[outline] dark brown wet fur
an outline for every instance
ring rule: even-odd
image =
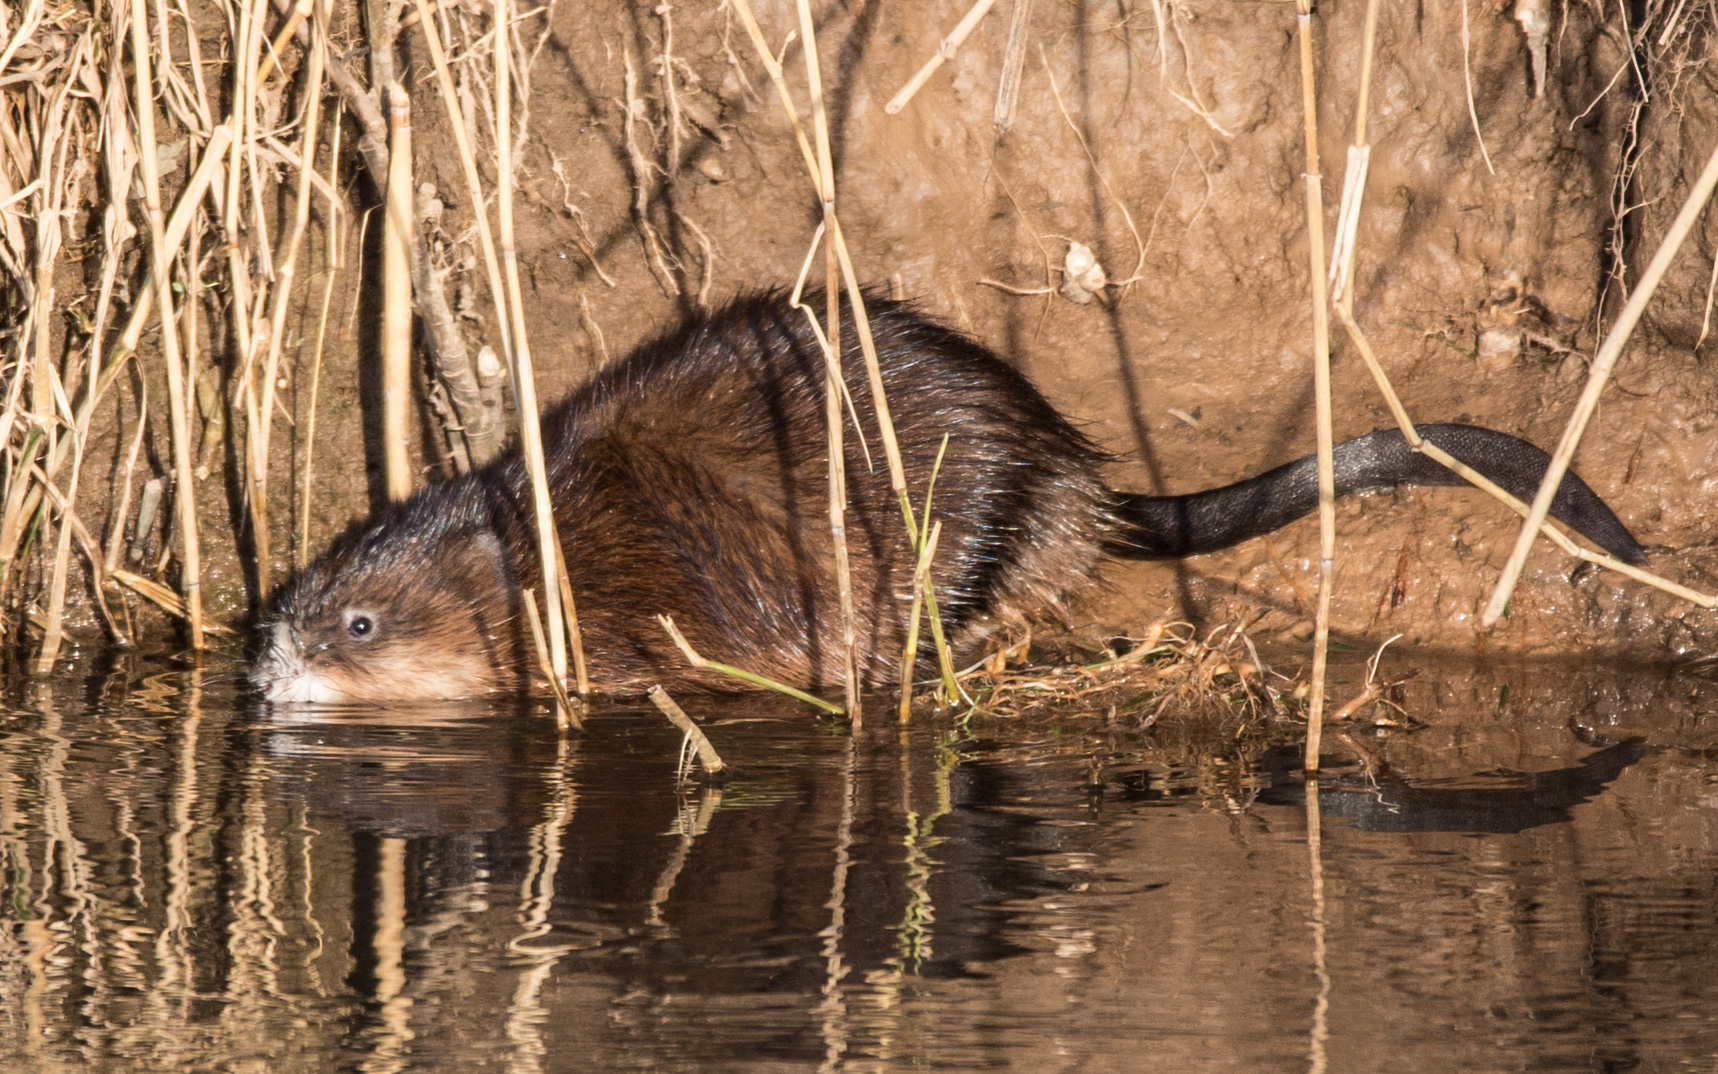
[[[701,654],[797,685],[824,686],[839,681],[841,626],[828,516],[823,361],[803,314],[772,294],[741,299],[639,349],[543,416],[550,485],[593,683],[605,692],[733,684],[688,667],[655,620],[669,613]],[[991,623],[1065,618],[1068,601],[1090,584],[1098,555],[1167,556],[1223,547],[1308,511],[1304,460],[1235,486],[1183,498],[1111,493],[1097,474],[1103,457],[1015,370],[969,339],[892,302],[872,300],[871,322],[913,501],[921,505],[942,437],[950,438],[935,488],[934,515],[943,525],[934,575],[945,624],[957,639]],[[359,699],[420,696],[426,682],[470,682],[469,694],[526,687],[535,663],[520,616],[519,590],[539,585],[527,479],[519,456],[510,454],[488,469],[435,485],[351,530],[279,593],[253,679],[265,690],[284,673],[276,643]],[[847,519],[862,675],[875,684],[897,676],[913,559],[884,458],[851,320],[841,334],[851,398],[872,453],[868,461],[849,423],[845,449],[850,503]],[[1395,433],[1345,443],[1350,488],[1406,480],[1441,484],[1454,476],[1406,449]],[[1445,425],[1434,439],[1466,445],[1483,470],[1496,454],[1513,455],[1517,486],[1543,470],[1545,455],[1514,437]],[[1639,550],[1596,495],[1583,490],[1637,557]],[[350,634],[355,608],[374,624],[363,639]]]

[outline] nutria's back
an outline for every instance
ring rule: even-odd
[[[669,613],[702,654],[794,683],[819,687],[839,680],[841,626],[828,516],[823,357],[804,315],[775,294],[741,300],[640,348],[543,416],[551,493],[594,684],[609,691],[716,682],[686,667],[654,617]],[[538,583],[527,477],[520,457],[511,453],[486,470],[427,488],[339,538],[325,557],[284,587],[266,624],[267,643],[254,678],[277,701],[445,696],[451,679],[469,684],[460,694],[519,688],[531,668],[516,593]],[[921,505],[945,434],[949,444],[935,482],[934,517],[943,523],[934,575],[946,625],[957,633],[986,616],[1015,620],[1058,614],[1071,592],[1086,584],[1109,525],[1095,452],[1023,377],[976,343],[897,304],[873,299],[868,308],[911,496]],[[894,677],[902,651],[913,555],[890,481],[851,320],[841,331],[847,379],[870,459],[848,421],[845,449],[850,505],[846,516],[863,675],[874,683]]]

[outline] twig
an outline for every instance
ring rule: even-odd
[[[703,732],[660,685],[652,685],[647,695],[658,708],[686,737],[692,744],[705,771],[711,775],[716,775],[725,769],[726,765]]]

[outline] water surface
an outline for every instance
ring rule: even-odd
[[[309,721],[254,705],[230,675],[134,655],[12,685],[0,723],[0,1047],[15,1070],[1081,1070],[1718,1070],[1718,785],[1715,683],[1656,671],[1423,665],[1397,696],[1399,729],[1359,728],[1329,738],[1313,833],[1291,724],[1242,733],[1166,719],[1147,731],[1075,709],[1050,722],[922,719],[904,733],[878,712],[859,735],[770,699],[686,703],[738,774],[721,788],[676,779],[677,734],[648,705],[599,708],[586,733],[562,739],[537,709],[447,708]]]

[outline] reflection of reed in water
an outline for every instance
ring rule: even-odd
[[[259,1063],[390,1070],[453,1057],[525,1071],[649,1056],[721,1067],[762,1055],[792,1064],[973,1062],[981,1033],[1033,1054],[994,1022],[1000,1010],[1083,1010],[1116,1029],[1060,1035],[1060,1046],[1089,1056],[1151,1026],[1190,1025],[1199,1039],[1306,1041],[1312,983],[1268,968],[1307,965],[1305,803],[1235,792],[1270,783],[1255,745],[1202,741],[1161,725],[1142,738],[1083,714],[1049,725],[984,726],[985,740],[925,722],[905,734],[880,726],[856,737],[746,699],[745,719],[707,725],[738,773],[720,792],[675,784],[674,735],[653,713],[599,713],[588,733],[563,739],[544,721],[450,711],[426,726],[337,720],[314,728],[236,715],[218,683],[210,700],[194,674],[171,673],[88,692],[79,684],[45,683],[0,725],[0,1046],[45,1068],[120,1064],[145,1070]],[[1622,749],[1584,744],[1549,698],[1582,696],[1581,723],[1647,731],[1647,714],[1691,748],[1702,715],[1683,685],[1657,690],[1560,676],[1554,687],[1503,677],[1409,688],[1404,704],[1437,723],[1389,741],[1381,756],[1413,792],[1450,791],[1453,775],[1495,789],[1506,766],[1552,787],[1566,768],[1598,776],[1565,820],[1501,838],[1361,832],[1328,816],[1364,775],[1328,756],[1319,867],[1325,877],[1330,1062],[1343,1063],[1345,1030],[1387,1016],[1393,987],[1356,987],[1368,957],[1400,962],[1402,979],[1434,980],[1511,947],[1508,969],[1479,990],[1495,1005],[1584,994],[1573,964],[1522,952],[1587,948],[1650,961],[1678,950],[1667,932],[1642,932],[1616,910],[1585,920],[1575,911],[1596,890],[1612,908],[1639,897],[1682,908],[1690,927],[1715,927],[1714,853],[1671,850],[1657,822],[1630,829],[1627,813],[1679,786],[1704,794],[1701,756],[1651,752],[1628,765]],[[1679,989],[1700,991],[1700,961],[1665,960],[1665,977],[1634,981],[1604,1001],[1648,1016]],[[1676,807],[1676,846],[1700,847],[1688,828],[1701,814]],[[1422,846],[1436,853],[1405,875],[1395,862]],[[1619,870],[1605,848],[1627,843],[1634,864]],[[1489,923],[1472,942],[1456,942],[1476,913]],[[1510,685],[1506,719],[1496,715],[1500,684]],[[1204,967],[1226,965],[1219,994]],[[1635,772],[1653,772],[1647,799]]]

